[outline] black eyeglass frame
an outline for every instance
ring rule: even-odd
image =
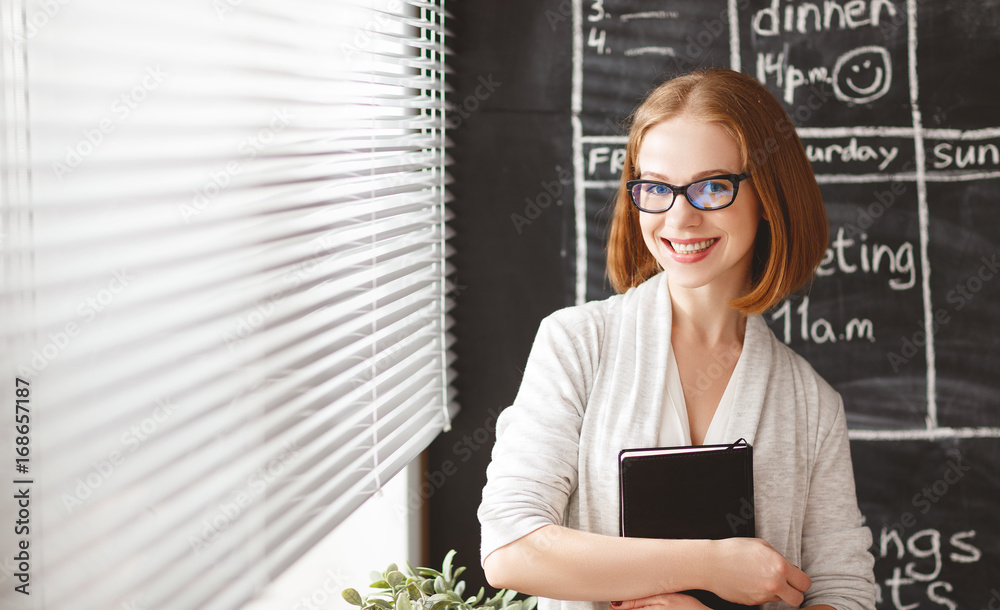
[[[667,183],[651,180],[631,180],[626,182],[626,186],[630,200],[638,210],[648,213],[664,213],[672,208],[678,195],[683,194],[688,203],[697,209],[704,211],[714,211],[724,209],[733,204],[737,196],[740,183],[750,177],[750,172],[745,172],[741,174],[725,174],[706,177],[681,186],[674,186]],[[699,183],[719,179],[729,179],[733,184],[733,191],[732,200],[725,205],[713,208],[702,208],[695,204],[687,195],[687,190],[692,186]],[[666,208],[659,210],[651,210],[641,207],[636,201],[634,195],[634,187],[640,184],[653,184],[669,188],[673,194],[671,202]]]

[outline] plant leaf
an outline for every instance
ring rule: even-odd
[[[420,575],[425,576],[442,576],[444,575],[440,572],[431,568],[423,567],[418,567],[417,570]]]
[[[454,556],[456,555],[456,549],[451,549],[446,555],[445,559],[444,559],[442,572],[445,580],[449,581],[453,581],[452,570]]]
[[[485,605],[494,606],[494,607],[498,606],[501,600],[504,590],[500,590],[493,596],[483,603]]]
[[[412,610],[412,604],[407,592],[405,591],[400,591],[395,600],[395,606],[396,610]]]
[[[406,577],[400,572],[395,570],[386,573],[386,580],[390,586],[394,589],[404,585],[406,581]]]
[[[424,595],[422,590],[421,590],[417,581],[408,582],[406,586],[406,590],[412,600],[417,600],[422,599]]]
[[[522,605],[523,610],[534,610],[537,606],[538,598],[534,595],[523,600]]]
[[[478,593],[475,597],[473,602],[469,603],[475,604],[479,604],[480,602],[483,598],[485,594],[485,588],[481,587]]]
[[[438,593],[445,593],[449,589],[445,580],[442,576],[437,576],[434,580],[434,590]]]
[[[342,596],[349,604],[357,606],[362,606],[364,602],[358,591],[352,588],[347,588],[342,591]]]
[[[457,596],[460,597],[462,596],[465,590],[466,585],[464,581],[459,581],[454,587],[454,591]]]
[[[516,595],[517,595],[517,591],[511,590],[504,590],[503,593],[502,598],[505,604],[511,602]]]
[[[389,583],[384,580],[377,580],[371,584],[369,588],[382,589],[390,589],[391,587]]]
[[[432,595],[435,593],[434,586],[434,581],[429,579],[424,580],[420,583],[420,587],[423,592],[428,595]]]
[[[451,596],[447,594],[441,593],[430,596],[425,602],[426,606],[432,610],[440,609],[448,607],[449,605],[453,603]]]
[[[384,610],[393,610],[393,606],[390,602],[380,599],[371,600],[375,605]]]

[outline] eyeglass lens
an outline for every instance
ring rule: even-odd
[[[686,195],[689,201],[700,209],[709,210],[723,207],[731,203],[734,197],[735,186],[732,180],[715,178],[692,183],[686,190]],[[654,183],[642,183],[634,186],[632,192],[634,200],[641,208],[651,210],[662,210],[670,207],[673,201],[674,193],[668,186]]]

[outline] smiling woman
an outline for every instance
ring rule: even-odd
[[[760,83],[736,71],[710,70],[676,78],[654,89],[633,115],[608,246],[608,271],[620,295],[555,312],[541,323],[514,404],[499,416],[496,443],[480,510],[483,566],[491,584],[541,596],[541,609],[608,610],[608,599],[617,610],[641,608],[707,608],[685,592],[703,588],[735,604],[864,610],[874,608],[871,539],[857,506],[843,404],[837,393],[768,329],[760,315],[809,280],[826,251],[828,227],[822,200],[801,144],[779,104]],[[753,487],[757,538],[697,539],[619,538],[618,455],[623,449],[733,443],[739,438],[754,444]],[[683,503],[694,490],[679,489],[666,501]]]

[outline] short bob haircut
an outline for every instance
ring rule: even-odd
[[[653,89],[631,117],[624,166],[614,206],[607,249],[607,272],[613,288],[620,293],[638,285],[662,270],[644,243],[639,224],[639,212],[631,203],[625,184],[641,175],[636,159],[646,133],[655,125],[678,116],[720,125],[729,133],[740,149],[742,172],[751,172],[748,182],[756,190],[765,220],[760,223],[755,243],[750,292],[730,302],[731,306],[745,314],[761,314],[807,283],[824,256],[829,239],[828,220],[819,189],[800,140],[790,119],[779,103],[762,84],[748,76],[731,70],[711,69],[677,77]]]

